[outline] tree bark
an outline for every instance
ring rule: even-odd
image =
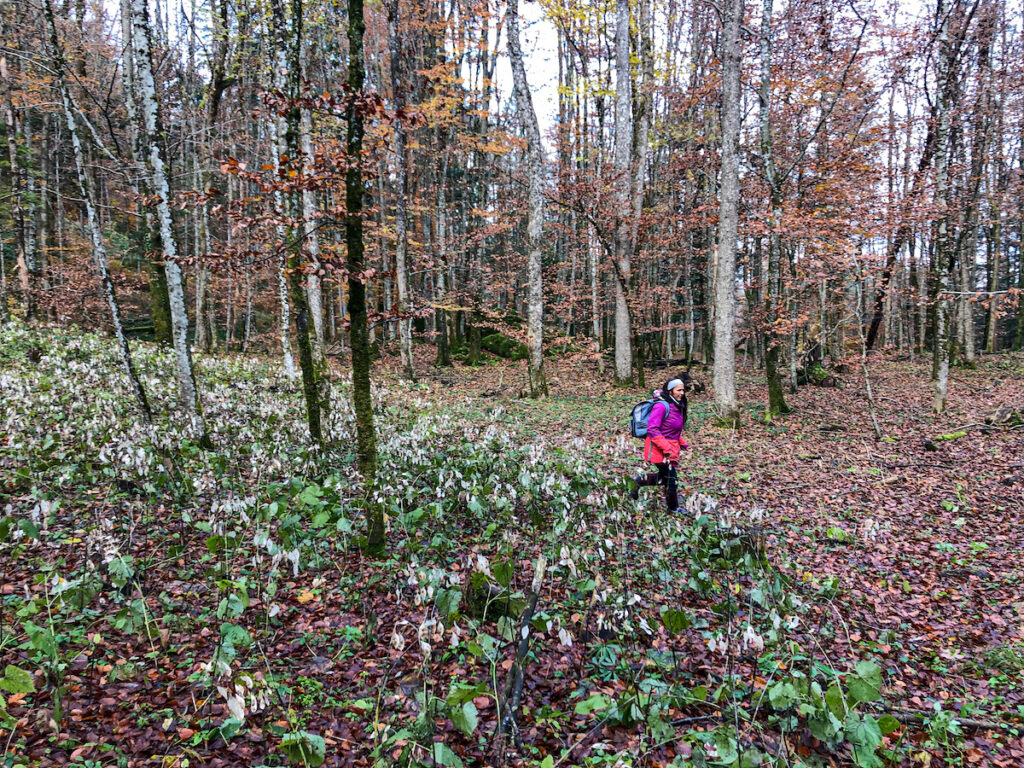
[[[373,487],[376,475],[377,451],[370,385],[370,353],[364,270],[364,248],[362,215],[364,191],[361,166],[364,122],[360,106],[356,101],[362,94],[365,76],[363,40],[365,29],[363,0],[349,0],[348,13],[349,68],[348,79],[350,97],[346,112],[347,123],[346,142],[349,165],[346,174],[346,233],[350,328],[354,409],[356,417],[358,463],[366,488]],[[382,553],[385,543],[383,508],[370,499],[368,510],[367,549],[374,553]]]
[[[976,265],[980,226],[979,213],[982,181],[986,172],[987,158],[991,141],[992,109],[991,84],[991,51],[995,28],[994,8],[989,5],[979,20],[977,40],[978,50],[978,92],[972,129],[972,137],[967,199],[967,208],[964,218],[965,235],[964,246],[959,252],[961,293],[958,310],[961,362],[965,367],[976,368],[975,329],[973,314],[974,303],[970,300],[976,288]]]
[[[949,142],[952,94],[952,57],[949,42],[949,0],[938,0],[938,16],[940,27],[938,42],[939,51],[936,96],[936,110],[938,121],[936,132],[936,174],[934,204],[938,214],[935,241],[935,275],[936,297],[934,346],[933,351],[934,386],[933,411],[939,415],[946,410],[950,356],[950,301],[948,293],[952,253],[949,229],[950,219],[948,193]]]
[[[131,351],[123,329],[118,302],[110,275],[103,236],[96,212],[95,187],[86,167],[73,104],[65,77],[66,61],[57,31],[52,0],[44,0],[44,12],[48,29],[53,65],[61,98],[65,120],[72,144],[79,188],[86,211],[86,219],[93,256],[93,262],[100,277],[101,293],[110,311],[112,327],[132,393],[141,414],[147,424],[152,423],[152,414],[144,388],[136,372]]]
[[[0,81],[4,89],[3,111],[11,182],[10,209],[16,260],[24,319],[29,322],[33,320],[34,310],[31,277],[29,245],[27,235],[27,219],[23,204],[26,198],[25,179],[27,174],[19,152],[18,143],[24,118],[19,119],[14,104],[13,96],[14,84],[8,68],[7,55],[0,51]],[[0,16],[0,39],[6,39],[6,31]]]
[[[416,377],[412,349],[412,327],[410,313],[408,261],[408,222],[407,201],[409,188],[408,179],[406,136],[404,122],[404,82],[402,76],[402,53],[399,38],[400,15],[400,0],[388,0],[388,41],[390,57],[390,73],[393,97],[394,116],[392,125],[396,184],[395,202],[396,260],[396,286],[398,298],[397,308],[401,363],[404,375],[414,382]]]
[[[764,173],[769,189],[769,222],[767,288],[765,292],[764,346],[768,394],[768,417],[789,411],[784,397],[780,372],[780,345],[775,323],[782,300],[781,252],[782,246],[781,237],[783,192],[775,164],[770,111],[772,24],[773,0],[763,0],[760,36],[761,77],[759,91],[759,112],[760,144]]]
[[[291,307],[287,271],[287,257],[282,256],[278,259],[276,267],[277,294],[280,316],[279,329],[283,363],[283,372],[288,379],[294,379],[298,374],[291,348],[290,330],[291,326]],[[283,4],[274,1],[271,5],[271,36],[274,41],[273,87],[279,93],[284,93],[286,87],[287,57],[287,45]],[[286,136],[286,127],[282,116],[275,114],[272,121],[272,149],[274,160],[275,179],[283,179],[282,157],[287,157]],[[277,233],[280,241],[285,242],[287,238],[286,228],[283,222],[286,215],[286,201],[280,185],[276,183],[273,194],[276,213],[279,218]]]
[[[320,445],[324,443],[322,424],[323,404],[329,400],[325,358],[314,354],[314,335],[310,329],[312,308],[308,304],[306,270],[309,265],[304,253],[306,226],[305,215],[310,203],[306,198],[305,177],[310,159],[304,158],[301,98],[303,37],[303,0],[290,0],[290,26],[286,26],[284,9],[281,0],[272,0],[272,12],[279,44],[286,47],[286,71],[284,96],[288,101],[285,109],[283,147],[288,160],[287,176],[298,180],[298,189],[294,186],[287,192],[285,211],[288,223],[284,227],[284,245],[287,251],[287,274],[291,303],[295,312],[296,332],[310,440]]]
[[[155,342],[164,346],[171,346],[173,342],[171,326],[170,303],[165,269],[162,260],[155,255],[160,252],[159,227],[150,207],[141,207],[140,211],[147,236],[146,248],[150,252],[146,262]],[[123,59],[121,70],[122,84],[129,127],[132,165],[140,168],[145,166],[147,153],[137,102],[137,79],[132,55],[125,55]],[[120,0],[121,28],[124,45],[132,51],[132,19],[131,0]],[[137,199],[141,196],[141,189],[135,181],[136,173],[131,173],[130,178],[132,191]],[[151,194],[146,174],[141,173],[143,188]]]
[[[142,132],[146,139],[151,187],[156,198],[156,217],[159,224],[160,242],[168,288],[173,341],[177,373],[179,399],[194,423],[204,445],[210,444],[204,421],[199,393],[194,374],[192,360],[187,338],[188,326],[181,269],[177,262],[177,244],[174,238],[170,205],[170,188],[167,180],[163,130],[153,74],[149,16],[147,0],[131,0],[134,63],[139,83]]]
[[[529,351],[528,372],[530,397],[545,397],[549,393],[543,366],[543,311],[542,244],[544,212],[543,183],[544,157],[539,126],[527,82],[520,43],[518,0],[508,0],[508,45],[513,74],[515,95],[520,122],[527,139],[528,193],[527,247],[528,251],[528,345]]]
[[[738,229],[739,169],[738,145],[741,119],[741,73],[743,0],[725,0],[721,43],[722,57],[721,149],[720,193],[716,263],[714,333],[714,393],[717,419],[725,426],[739,427],[740,419],[735,383],[735,265]],[[690,355],[692,351],[694,329],[691,324]]]
[[[630,50],[630,15],[629,0],[616,0],[615,70],[616,74],[615,87],[616,91],[614,160],[616,199],[616,216],[614,236],[615,284],[615,380],[618,385],[632,385],[632,337],[629,302],[629,291],[631,264],[630,228],[626,215],[630,210],[630,178],[632,131],[632,108]]]

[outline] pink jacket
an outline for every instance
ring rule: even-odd
[[[685,398],[678,404],[670,403],[668,399],[660,399],[651,410],[648,423],[648,430],[644,448],[644,460],[657,464],[669,461],[678,461],[680,450],[689,447],[682,435],[687,416],[687,404]]]

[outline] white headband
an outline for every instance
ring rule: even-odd
[[[677,378],[670,381],[666,386],[666,391],[670,392],[677,387],[684,386],[684,382],[680,379]]]

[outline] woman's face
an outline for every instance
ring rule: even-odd
[[[679,385],[670,391],[671,396],[676,400],[679,400],[683,397],[685,389],[684,385]]]

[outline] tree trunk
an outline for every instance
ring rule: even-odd
[[[93,262],[99,274],[102,294],[110,312],[112,326],[132,393],[143,417],[147,424],[152,422],[152,414],[145,391],[136,371],[130,347],[124,332],[113,283],[110,276],[103,236],[96,212],[94,184],[85,164],[74,108],[65,77],[66,61],[57,33],[52,0],[44,0],[44,11],[48,29],[53,65],[61,98],[65,120],[72,144],[80,193],[86,209],[86,219],[93,255]]]
[[[935,379],[934,386],[933,411],[939,415],[946,410],[950,356],[949,326],[950,322],[949,277],[952,253],[949,229],[950,221],[948,191],[949,142],[953,77],[951,52],[949,42],[949,0],[939,0],[938,17],[940,25],[938,67],[936,94],[936,110],[938,121],[936,132],[936,176],[934,198],[934,205],[938,215],[935,242],[935,270],[936,282],[935,328],[933,354]]]
[[[305,197],[305,189],[292,189],[286,196],[285,214],[289,223],[284,227],[284,244],[287,254],[287,268],[290,297],[295,313],[299,358],[310,439],[323,446],[322,405],[329,400],[326,378],[326,362],[322,355],[317,359],[314,353],[314,343],[310,325],[312,308],[308,305],[306,271],[308,265],[303,250],[307,224],[302,220],[311,203]],[[286,25],[284,8],[281,0],[273,0],[272,9],[277,45],[286,52],[285,96],[288,100],[284,120],[283,150],[288,159],[288,177],[294,172],[301,188],[310,158],[304,159],[302,111],[299,101],[302,83],[303,19],[303,0],[290,0],[290,26]],[[288,335],[287,326],[281,333]]]
[[[986,172],[987,158],[991,141],[992,108],[991,85],[991,51],[995,28],[994,7],[988,5],[979,20],[978,43],[978,93],[975,105],[967,199],[967,210],[964,217],[965,236],[963,249],[959,249],[961,295],[959,299],[958,332],[963,365],[970,368],[976,367],[975,331],[973,315],[974,303],[971,299],[977,287],[976,266],[980,224],[979,213],[982,180]]]
[[[150,207],[142,207],[140,213],[144,223],[144,230],[148,235],[146,246],[148,250],[147,269],[155,343],[165,346],[172,345],[171,313],[166,273],[163,262],[157,255],[161,251],[159,226]],[[131,154],[133,166],[142,167],[146,161],[145,133],[137,105],[137,81],[133,56],[125,55],[122,66],[122,87],[129,126]],[[131,0],[121,0],[120,5],[122,37],[125,45],[131,50],[133,46]],[[132,173],[129,177],[134,195],[141,198],[141,191],[135,180],[136,174]],[[142,173],[144,188],[149,192],[150,181]]]
[[[404,118],[404,83],[402,77],[402,56],[399,38],[399,20],[400,0],[388,0],[388,39],[390,58],[390,72],[395,116],[392,122],[396,184],[395,204],[396,260],[396,277],[398,300],[397,308],[401,363],[404,375],[412,381],[416,380],[412,348],[412,326],[409,314],[411,310],[409,292],[408,255],[408,224],[407,201],[409,191]]]
[[[353,399],[356,421],[358,463],[367,490],[375,484],[377,452],[370,384],[370,354],[368,321],[366,307],[366,287],[363,281],[364,261],[363,223],[362,218],[364,189],[360,162],[351,162],[346,173],[346,234],[350,327],[353,391]],[[361,97],[365,78],[363,37],[365,30],[363,0],[349,0],[348,9],[349,70],[348,77],[350,100],[346,110],[347,126],[346,145],[349,158],[361,158],[364,133],[364,121],[360,106],[355,100]],[[382,553],[385,543],[383,508],[369,500],[368,507],[367,549],[374,553]]]
[[[543,323],[542,243],[544,211],[543,186],[544,158],[539,127],[527,81],[520,44],[518,0],[508,0],[508,45],[514,81],[514,88],[520,122],[527,139],[527,158],[529,183],[528,194],[527,246],[528,252],[528,345],[529,351],[528,372],[530,397],[547,397],[548,389],[543,367]]]
[[[1000,284],[1002,236],[1001,229],[1001,212],[997,203],[991,206],[991,223],[988,236],[988,249],[991,255],[990,260],[990,274],[988,282],[988,301],[985,337],[985,352],[992,354],[998,351],[998,318],[999,298],[997,294]]]
[[[775,324],[782,297],[781,253],[782,247],[781,236],[783,195],[775,164],[770,111],[772,22],[773,0],[763,0],[760,42],[761,76],[759,91],[759,114],[760,146],[765,175],[769,190],[769,222],[767,288],[765,292],[765,326],[764,333],[765,359],[768,393],[768,417],[789,411],[783,393],[780,371],[780,346]]]
[[[729,427],[739,427],[740,419],[735,382],[735,265],[737,245],[739,190],[739,166],[738,145],[741,119],[742,97],[740,88],[741,72],[743,0],[725,0],[721,43],[722,73],[720,198],[716,258],[714,334],[714,389],[716,414],[720,423]],[[691,326],[690,354],[692,354],[692,335],[695,329]]]
[[[27,322],[33,320],[34,311],[30,269],[30,254],[26,235],[27,221],[23,205],[26,201],[25,178],[26,172],[19,156],[18,139],[24,119],[19,120],[13,102],[13,93],[14,85],[8,67],[6,53],[0,52],[0,81],[4,89],[3,111],[11,182],[10,211],[19,281],[24,317]],[[6,39],[2,18],[0,18],[0,39]]]
[[[616,178],[616,216],[614,236],[615,296],[615,380],[618,385],[632,385],[632,334],[630,318],[629,295],[631,256],[630,230],[627,214],[630,210],[630,178],[632,131],[632,108],[630,50],[630,15],[629,0],[616,0],[615,72],[616,80],[614,167]]]
[[[308,256],[308,269],[305,282],[305,289],[313,333],[312,340],[314,361],[324,372],[328,372],[326,357],[323,304],[321,282],[321,261],[319,235],[317,227],[317,205],[316,192],[307,185],[302,189],[302,211],[304,235],[304,243]],[[302,108],[301,113],[301,150],[305,172],[309,173],[315,160],[312,141],[312,116],[309,108]],[[323,398],[325,393],[321,393],[321,408],[325,402]]]
[[[1024,244],[1024,189],[1018,189],[1017,228],[1018,246],[1017,257],[1017,287],[1020,293],[1018,297],[1015,334],[1013,344],[1013,351],[1019,351],[1024,348],[1024,300],[1019,297],[1024,294],[1024,248],[1019,244]],[[1020,122],[1019,150],[1019,156],[1024,157],[1024,120]]]
[[[146,0],[132,0],[132,39],[135,69],[139,80],[141,116],[148,154],[148,162],[153,192],[156,196],[156,217],[159,224],[160,243],[167,281],[178,384],[179,399],[197,428],[204,446],[210,444],[204,421],[187,338],[188,326],[181,269],[177,262],[177,245],[174,238],[170,205],[170,189],[167,178],[164,156],[164,136],[152,67],[149,14]]]
[[[447,200],[446,189],[449,165],[450,149],[446,147],[439,160],[436,171],[437,175],[435,187],[435,212],[432,223],[432,238],[435,256],[435,315],[436,345],[437,353],[435,363],[436,367],[450,367],[452,364],[450,352],[450,338],[448,330],[448,312],[446,307],[448,303],[447,278],[448,267],[446,213]],[[437,133],[439,137],[441,132],[439,127]]]

